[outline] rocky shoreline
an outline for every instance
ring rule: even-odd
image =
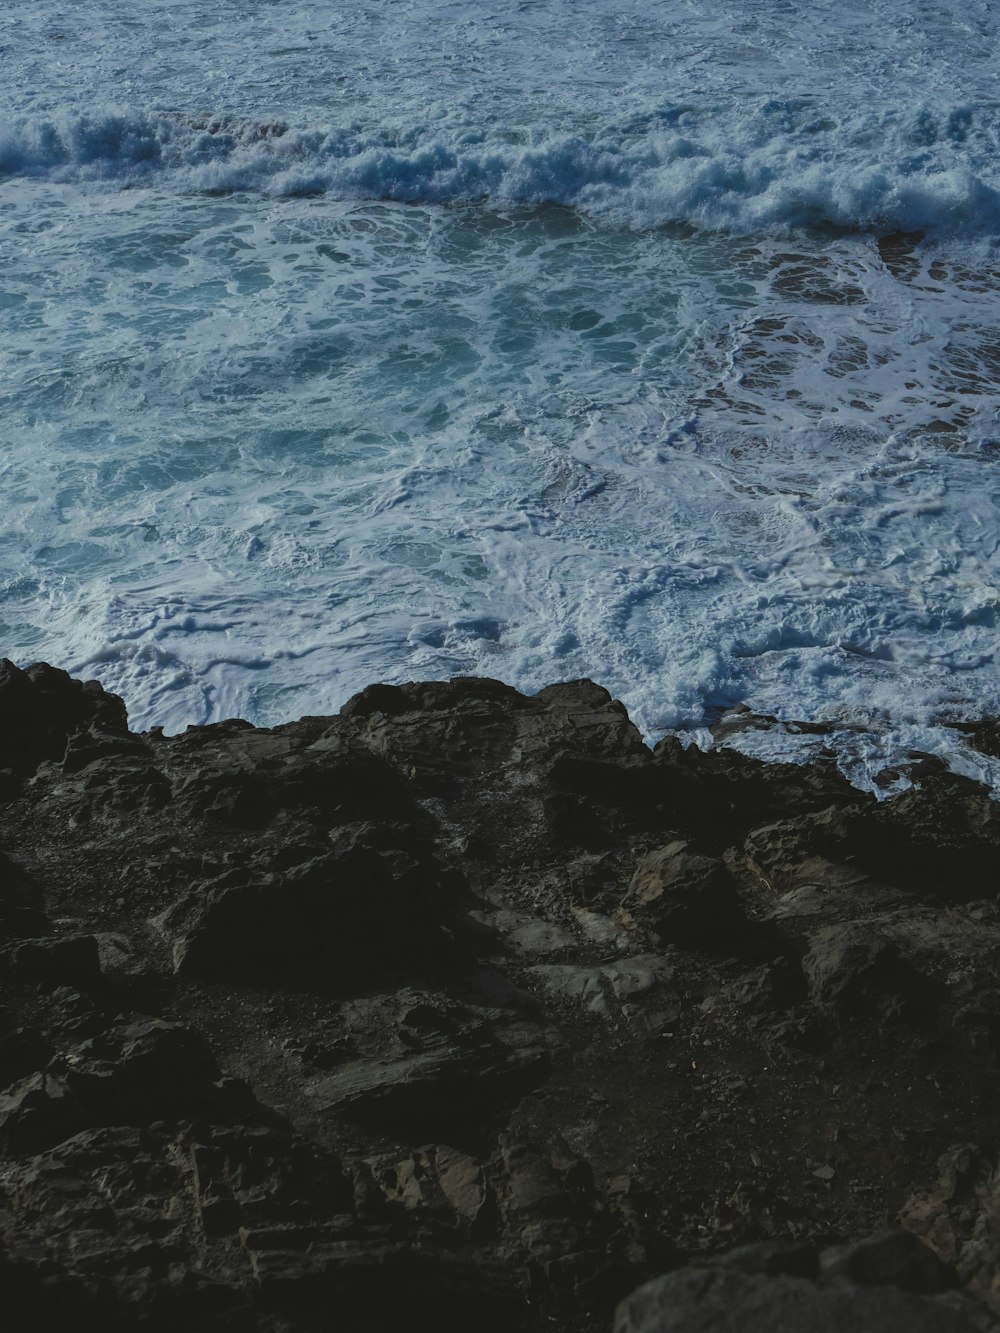
[[[489,679],[370,687],[334,715],[263,730],[235,720],[170,736],[130,733],[123,701],[44,664],[23,670],[0,663],[0,1295],[6,1328],[76,1327],[358,1333],[409,1327],[536,1333],[708,1333],[785,1329],[955,1333],[996,1327],[1000,1309],[1000,1070],[1000,808],[981,787],[926,764],[911,789],[880,803],[850,787],[832,766],[770,766],[730,750],[691,751],[668,739],[649,751],[620,704],[588,680],[553,686],[530,698]]]

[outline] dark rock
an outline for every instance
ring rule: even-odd
[[[367,687],[362,691],[349,699],[340,710],[341,716],[353,718],[367,718],[376,712],[391,717],[408,711],[414,706],[406,691],[395,686],[380,684],[376,684]]]
[[[614,1333],[772,1333],[778,1329],[807,1333],[911,1333],[980,1333],[991,1326],[980,1307],[960,1297],[952,1303],[887,1286],[856,1286],[842,1282],[821,1284],[799,1277],[744,1272],[723,1263],[713,1267],[685,1268],[645,1285],[618,1307]]]
[[[115,1125],[148,1123],[157,1118],[204,1117],[217,1122],[265,1120],[268,1116],[242,1081],[223,1079],[215,1060],[203,1039],[188,1027],[159,1020],[144,1020],[112,1027],[72,1050],[66,1082],[91,1123]]]
[[[947,773],[922,786],[909,789],[875,811],[867,837],[859,841],[856,856],[873,874],[902,885],[923,896],[945,901],[966,901],[996,896],[996,868],[1000,851],[1000,809],[983,788],[969,780]]]
[[[755,828],[745,840],[744,849],[750,864],[772,890],[784,890],[807,884],[817,884],[828,890],[846,884],[854,894],[867,886],[867,877],[854,862],[857,846],[868,815],[856,807],[830,807],[821,811],[808,813]]]
[[[736,982],[731,985],[729,992],[734,1002],[744,1009],[758,1013],[789,1010],[805,998],[806,990],[801,969],[786,958],[779,958],[747,972]]]
[[[312,1104],[367,1126],[391,1130],[402,1143],[436,1141],[477,1150],[502,1126],[517,1100],[544,1080],[550,1068],[552,1036],[534,999],[499,978],[479,977],[479,989],[467,992],[472,1003],[458,1004],[453,997],[444,1008],[426,1002],[401,1013],[379,1001],[355,1000],[352,1005],[354,1023],[361,1023],[369,1043],[381,1029],[380,1054],[363,1053],[310,1080],[308,1093]]]
[[[653,768],[666,808],[672,811],[676,822],[695,833],[707,846],[726,846],[738,842],[748,829],[763,823],[837,806],[856,806],[860,796],[833,764],[793,765],[771,764],[724,747],[705,752],[693,747],[685,748],[675,737],[666,737],[653,750]]]
[[[39,1027],[32,1025],[24,1025],[5,1032],[0,1038],[0,1088],[6,1087],[33,1072],[46,1067],[53,1053],[53,1048]]]
[[[623,909],[634,919],[653,930],[664,943],[728,951],[750,936],[751,929],[730,875],[720,860],[691,852],[685,842],[677,841],[646,855],[636,870],[623,901]]]
[[[45,931],[49,926],[44,909],[44,899],[40,889],[22,867],[0,852],[0,938],[21,938]]]
[[[839,1277],[863,1285],[890,1285],[923,1295],[933,1295],[957,1286],[957,1277],[953,1268],[943,1262],[932,1249],[910,1232],[903,1230],[893,1230],[824,1251],[821,1257],[822,1272],[829,1278]]]
[[[802,962],[811,997],[817,1004],[835,1009],[847,1015],[875,1011],[886,1006],[910,1011],[929,1001],[935,993],[935,987],[902,956],[897,945],[872,927],[852,924],[839,924],[823,928],[813,937],[809,951]]]
[[[101,970],[97,939],[92,935],[79,934],[28,940],[17,946],[14,955],[16,965],[21,974],[56,986],[90,987],[101,983]]]
[[[225,773],[208,773],[194,775],[184,780],[171,795],[192,817],[206,818],[248,827],[267,826],[277,809],[274,792],[266,781],[254,774],[245,772]]]
[[[814,1246],[806,1242],[780,1241],[767,1241],[738,1248],[719,1257],[718,1262],[747,1273],[767,1276],[784,1275],[800,1278],[817,1279],[820,1275],[820,1256]]]
[[[95,722],[107,731],[127,736],[127,713],[122,699],[105,692],[96,681],[81,683],[64,672],[41,662],[23,671],[5,658],[0,663],[0,764],[19,774],[31,773],[42,760],[62,759],[70,734]]]
[[[985,1302],[996,1315],[1000,1315],[1000,1173],[993,1155],[969,1144],[952,1145],[938,1160],[938,1177],[929,1187],[913,1194],[900,1211],[901,1224],[928,1246],[949,1269],[954,1268],[962,1285]]]
[[[982,1323],[968,1293],[1000,1311],[1000,1237],[994,1118],[1000,1084],[1000,908],[994,900],[1000,819],[982,790],[928,762],[911,767],[915,790],[878,802],[853,790],[829,762],[776,767],[720,747],[706,754],[666,740],[650,753],[619,703],[592,681],[567,682],[528,697],[496,681],[421,682],[363,690],[339,713],[261,730],[237,719],[172,736],[129,734],[120,702],[55,671],[0,669],[0,802],[0,1283],[6,1328],[18,1299],[36,1326],[249,1333],[380,1333],[411,1325],[535,1333],[608,1333],[615,1303],[655,1273],[674,1269],[662,1296],[627,1307],[659,1328],[968,1329]],[[903,1197],[906,1232],[832,1245],[883,1228]],[[928,1166],[949,1142],[986,1145],[947,1153],[936,1184]]]
[[[65,773],[75,773],[100,760],[123,759],[138,760],[140,764],[148,760],[151,748],[141,737],[135,736],[120,726],[94,723],[69,734],[61,764]]]
[[[6,1152],[16,1154],[37,1152],[70,1136],[86,1123],[84,1114],[65,1079],[52,1075],[36,1073],[16,1084],[0,1095],[0,1147]]]
[[[173,908],[158,922],[172,941],[175,970],[190,975],[240,978],[253,985],[292,975],[335,990],[359,982],[371,982],[406,960],[414,967],[433,956],[442,906],[450,891],[447,882],[433,866],[424,865],[401,852],[380,852],[349,835],[322,856],[282,870],[228,872]]]
[[[936,774],[926,785],[909,789],[881,805],[868,802],[841,803],[757,830],[748,842],[748,851],[763,875],[777,886],[805,882],[818,862],[849,867],[854,875],[901,888],[911,895],[950,901],[965,901],[995,894],[995,868],[1000,850],[1000,810],[979,785],[952,775]]]

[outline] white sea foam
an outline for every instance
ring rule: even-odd
[[[136,725],[182,726],[238,713],[266,724],[333,708],[370,681],[485,673],[527,688],[588,674],[618,693],[647,733],[702,738],[713,714],[738,700],[786,720],[830,721],[830,736],[747,732],[739,743],[792,758],[828,744],[862,785],[913,750],[941,753],[958,769],[999,779],[947,723],[1000,710],[996,641],[1000,571],[996,198],[1000,111],[991,100],[997,18],[992,6],[876,2],[857,11],[818,2],[607,6],[602,3],[255,6],[153,0],[136,10],[84,0],[67,17],[48,0],[12,3],[0,21],[11,76],[0,89],[0,408],[0,647],[20,662],[46,656],[123,692]]]
[[[102,181],[127,186],[149,184],[180,191],[260,191],[278,196],[327,193],[339,198],[431,203],[489,201],[498,204],[563,204],[603,217],[645,226],[681,222],[742,232],[779,231],[806,226],[994,234],[1000,225],[1000,109],[994,104],[830,112],[815,98],[800,98],[702,110],[676,105],[572,137],[530,128],[513,135],[505,125],[418,126],[373,132],[357,125],[309,130],[227,117],[197,119],[129,112],[81,113],[23,119],[0,132],[0,172],[64,182]]]

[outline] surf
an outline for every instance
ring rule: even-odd
[[[687,104],[667,106],[571,135],[485,124],[296,127],[283,120],[122,110],[19,119],[0,133],[0,175],[11,178],[213,194],[249,192],[276,198],[309,196],[428,204],[564,205],[602,221],[643,228],[680,223],[738,234],[779,234],[827,228],[880,233],[921,231],[931,235],[993,236],[1000,227],[1000,110],[993,104],[831,112],[819,99],[760,99],[753,107],[695,109]]]

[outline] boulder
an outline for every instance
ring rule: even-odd
[[[62,760],[70,735],[92,724],[98,724],[105,732],[128,740],[126,708],[121,699],[104,691],[97,681],[80,682],[65,672],[41,662],[22,671],[6,658],[0,661],[0,766],[22,775],[31,773],[43,760]]]
[[[864,1285],[841,1271],[834,1277],[816,1280],[784,1271],[755,1271],[746,1263],[729,1263],[723,1258],[714,1263],[682,1268],[645,1285],[618,1306],[613,1333],[776,1333],[776,1329],[792,1333],[985,1333],[994,1326],[986,1311],[969,1298],[950,1292],[943,1295],[926,1295],[885,1282]],[[890,1263],[879,1275],[887,1278],[892,1268]]]
[[[652,930],[665,944],[727,952],[751,935],[751,928],[729,873],[721,860],[692,852],[686,842],[675,841],[642,857],[621,905],[629,917]]]
[[[813,937],[802,965],[811,997],[816,1004],[846,1015],[894,1010],[910,1014],[932,1000],[936,989],[930,979],[920,973],[902,953],[896,943],[868,924],[840,923],[820,929]]]

